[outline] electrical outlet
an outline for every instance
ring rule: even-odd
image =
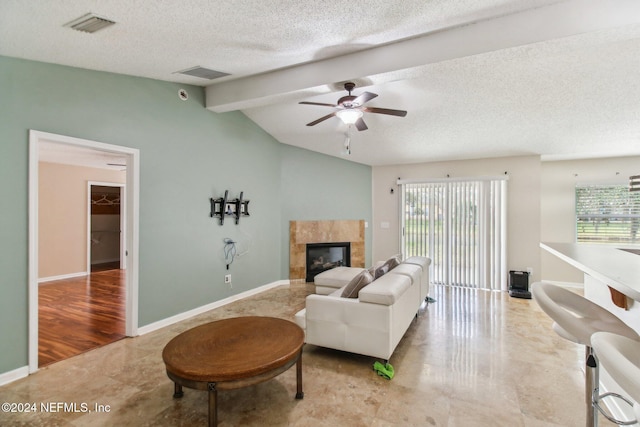
[[[527,267],[526,270],[529,274],[530,275],[532,275],[533,271],[533,268],[531,267]]]
[[[231,274],[226,274],[224,277],[224,283],[227,284],[231,283]]]

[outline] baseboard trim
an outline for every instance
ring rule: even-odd
[[[90,273],[84,272],[76,272],[78,273],[73,273],[55,276],[46,277],[38,279],[38,283],[42,283],[59,280],[60,280],[73,278],[86,276]]]
[[[108,263],[118,262],[120,261],[120,257],[115,257],[117,258],[112,258],[96,260],[92,260],[91,262],[91,266],[103,264]]]
[[[29,375],[29,366],[24,366],[11,371],[0,374],[0,386],[4,385],[25,377]]]
[[[289,280],[279,280],[248,291],[243,292],[221,300],[196,308],[144,326],[138,328],[138,334],[143,335],[174,324],[211,310],[218,308],[233,302],[255,295],[276,287],[290,284]]]

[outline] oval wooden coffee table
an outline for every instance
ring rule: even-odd
[[[295,363],[296,367],[297,390],[296,399],[302,399],[304,395],[302,389],[302,349],[304,342],[304,332],[299,326],[292,322],[282,319],[267,317],[237,317],[217,321],[202,325],[186,331],[173,338],[165,347],[162,354],[168,376],[174,383],[174,398],[183,397],[182,386],[209,392],[209,426],[217,426],[217,391],[234,389],[256,384],[269,380],[287,370]]]

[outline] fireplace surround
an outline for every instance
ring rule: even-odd
[[[317,221],[290,221],[289,278],[291,282],[303,282],[307,281],[306,250],[306,244],[337,243],[350,243],[350,266],[364,268],[365,260],[365,235],[364,220],[319,220]]]

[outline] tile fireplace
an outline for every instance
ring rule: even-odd
[[[365,261],[365,237],[364,220],[320,220],[316,221],[290,221],[289,280],[303,282],[309,280],[307,273],[307,244],[331,244],[335,245],[349,243],[349,265],[355,267],[364,267]],[[337,255],[336,248],[332,253],[318,255],[323,257],[322,264],[338,262],[338,260],[332,261]],[[319,259],[316,263],[320,263]]]

